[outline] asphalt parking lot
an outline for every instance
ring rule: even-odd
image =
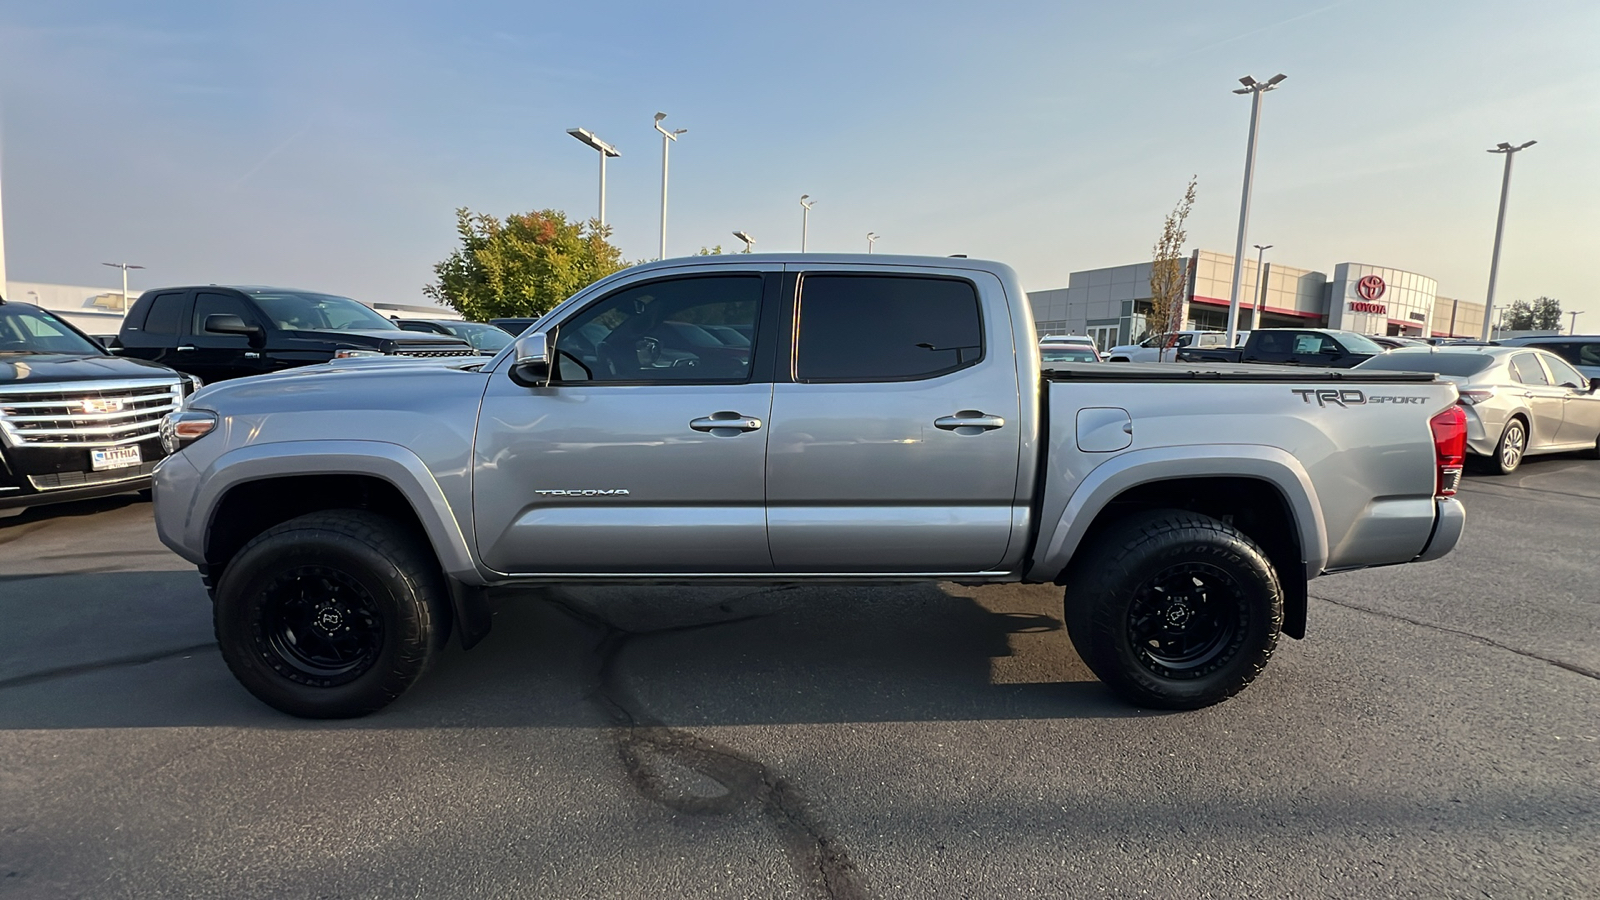
[[[1160,714],[1124,707],[1087,674],[1060,625],[1059,590],[1049,586],[735,589],[553,590],[503,598],[492,636],[470,653],[453,648],[425,681],[396,704],[365,720],[316,724],[285,717],[256,702],[229,676],[212,643],[209,609],[197,575],[156,541],[148,505],[128,498],[36,511],[0,522],[0,892],[7,897],[1304,897],[1594,897],[1600,884],[1600,462],[1534,458],[1510,478],[1470,477],[1462,492],[1471,521],[1457,552],[1437,563],[1347,574],[1314,581],[1308,640],[1283,642],[1265,676],[1238,698],[1198,713]]]

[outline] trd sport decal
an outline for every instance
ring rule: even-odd
[[[1320,407],[1325,407],[1331,404],[1344,408],[1357,405],[1376,404],[1424,404],[1428,398],[1421,396],[1366,396],[1363,391],[1352,389],[1291,389],[1291,393],[1299,395],[1306,404],[1314,402]]]

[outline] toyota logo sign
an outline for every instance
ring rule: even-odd
[[[1384,280],[1379,275],[1368,275],[1361,278],[1357,284],[1357,293],[1366,301],[1375,301],[1384,295],[1386,287]]]

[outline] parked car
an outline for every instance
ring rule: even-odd
[[[453,320],[395,319],[395,323],[403,330],[415,332],[445,335],[467,341],[480,355],[493,356],[510,344],[513,337],[503,329],[490,324]]]
[[[1498,342],[1505,346],[1530,346],[1553,353],[1561,357],[1589,378],[1600,378],[1600,335],[1570,335],[1564,336],[1552,335],[1510,338]]]
[[[1351,368],[1374,356],[1387,352],[1385,348],[1373,342],[1369,337],[1352,332],[1326,329],[1269,328],[1252,331],[1240,347],[1211,349],[1180,349],[1177,354],[1179,361],[1192,362],[1265,364],[1312,366],[1330,368]]]
[[[49,311],[36,306],[0,300],[0,516],[19,513],[26,507],[149,489],[154,465],[166,456],[159,434],[162,421],[200,382],[159,364],[112,356],[88,336]]]
[[[490,319],[488,324],[495,326],[514,336],[520,335],[539,319],[531,318],[512,317]]]
[[[740,254],[672,259],[633,267],[592,284],[551,311],[502,354],[473,368],[400,364],[326,371],[314,367],[205,388],[171,421],[187,445],[158,472],[155,516],[161,540],[199,568],[211,591],[219,650],[239,682],[265,703],[296,716],[361,716],[394,701],[422,675],[451,632],[469,646],[489,631],[488,586],[591,583],[1023,582],[1063,584],[1066,630],[1089,667],[1124,698],[1145,708],[1195,709],[1242,691],[1264,667],[1282,633],[1304,636],[1309,580],[1331,572],[1439,558],[1459,541],[1465,513],[1454,497],[1466,430],[1454,387],[1424,373],[1195,371],[1169,365],[1069,365],[1041,373],[1031,311],[1012,268],[965,258]],[[699,323],[749,329],[751,347],[721,345]]]
[[[1362,363],[1357,370],[1430,372],[1458,385],[1460,402],[1467,414],[1467,449],[1498,475],[1516,470],[1527,455],[1583,450],[1592,458],[1600,458],[1600,376],[1586,378],[1560,357],[1536,347],[1477,346],[1447,345],[1438,347],[1395,350]]]
[[[1153,335],[1135,344],[1119,345],[1109,349],[1107,359],[1112,362],[1171,362],[1177,360],[1177,350],[1187,348],[1221,349],[1227,347],[1226,332],[1200,331],[1180,331]],[[1235,346],[1244,341],[1250,332],[1237,332]]]
[[[124,321],[115,350],[121,356],[155,361],[212,382],[265,373],[352,356],[398,355],[416,357],[477,356],[470,343],[455,337],[416,334],[402,330],[394,322],[353,299],[320,293],[267,287],[210,286],[160,288],[142,293]]]
[[[1430,345],[1422,339],[1397,336],[1386,336],[1368,335],[1368,339],[1387,350],[1398,349],[1404,347],[1425,347]]]

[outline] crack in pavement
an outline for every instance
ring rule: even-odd
[[[844,845],[832,835],[797,787],[763,763],[709,739],[667,725],[647,711],[626,686],[616,664],[625,649],[635,640],[745,622],[765,617],[759,613],[645,630],[627,630],[551,591],[550,601],[577,621],[602,633],[592,652],[599,662],[593,697],[617,724],[613,732],[619,756],[629,781],[646,798],[673,811],[700,816],[728,815],[755,803],[779,836],[792,866],[813,895],[834,900],[863,900],[870,896],[861,875]],[[703,795],[677,785],[665,775],[663,763],[689,770],[722,787],[721,794]],[[744,594],[718,604],[721,611],[732,613],[728,605],[763,595],[795,589],[790,585]]]
[[[0,680],[0,690],[29,685],[45,681],[81,675],[112,668],[147,664],[201,651],[216,648],[215,641],[185,647],[129,656],[52,668]]]
[[[1517,648],[1471,632],[1421,620],[1394,613],[1321,597],[1309,595],[1313,599],[1349,609],[1409,623],[1421,627],[1469,638],[1488,646],[1504,650],[1526,658],[1537,660],[1591,679],[1600,680],[1600,672],[1578,665]]]

